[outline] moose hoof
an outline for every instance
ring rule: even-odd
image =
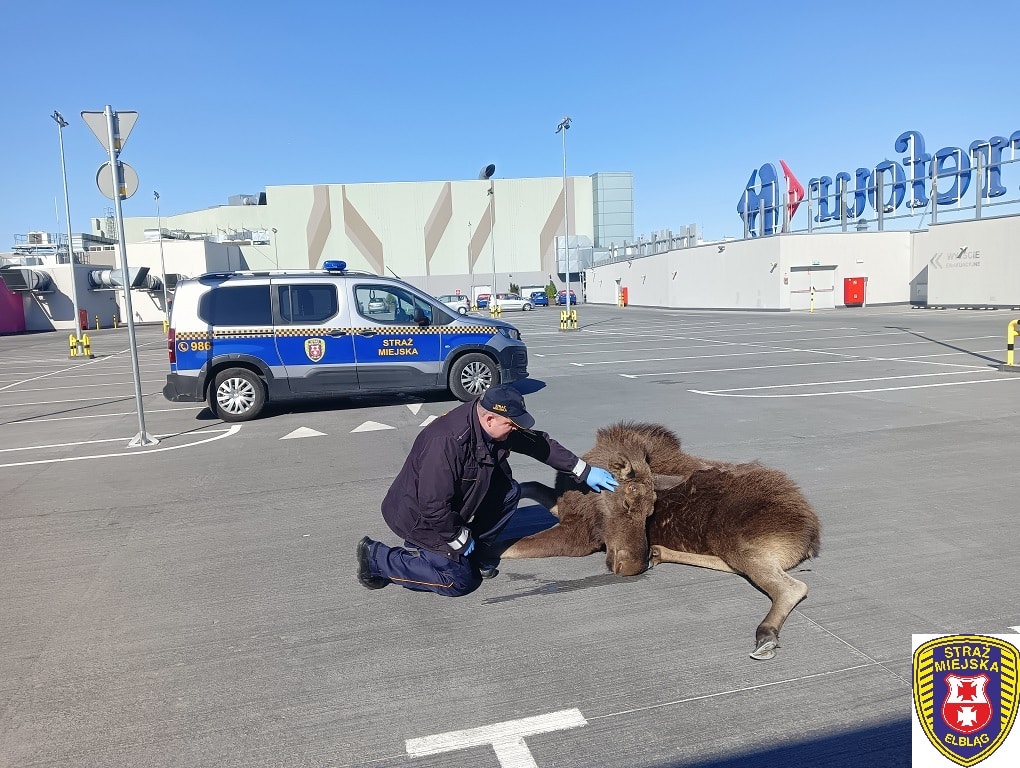
[[[661,563],[660,554],[660,550],[656,547],[652,547],[650,550],[649,567],[653,567]]]
[[[772,660],[776,655],[776,650],[778,647],[778,641],[773,639],[766,639],[757,646],[754,651],[750,654],[750,658],[757,660]]]

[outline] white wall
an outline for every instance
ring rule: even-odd
[[[1020,215],[938,225],[925,232],[796,233],[704,245],[600,266],[587,271],[587,300],[596,303],[617,303],[617,284],[628,289],[630,305],[714,309],[785,309],[800,306],[791,291],[806,279],[834,287],[834,307],[844,306],[844,279],[855,277],[866,278],[865,299],[866,304],[891,304],[926,301],[930,304],[1020,306],[1020,258],[1016,258],[1016,243],[1020,243]],[[814,267],[819,268],[813,278],[803,276]]]
[[[928,231],[914,234],[914,262],[919,285],[927,284],[927,300],[929,304],[1020,306],[1020,217],[1013,216],[932,226]]]

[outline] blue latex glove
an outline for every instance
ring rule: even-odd
[[[475,548],[475,541],[472,536],[469,540],[466,546],[461,550],[460,555],[466,557],[470,555],[474,550]]]
[[[601,492],[603,489],[611,492],[618,486],[618,482],[614,476],[608,471],[599,467],[591,466],[586,481],[589,487],[596,492]]]

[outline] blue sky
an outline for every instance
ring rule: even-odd
[[[635,235],[697,222],[709,240],[743,233],[735,206],[752,169],[783,158],[806,186],[809,178],[898,158],[892,143],[903,130],[921,131],[930,151],[1020,129],[1020,110],[1008,13],[971,11],[961,3],[819,2],[567,2],[522,0],[512,3],[375,0],[371,2],[126,2],[102,4],[58,0],[5,4],[0,134],[0,251],[9,250],[16,232],[66,229],[55,109],[71,123],[64,132],[72,226],[77,233],[112,205],[94,183],[105,153],[79,116],[80,111],[135,110],[140,116],[121,157],[140,175],[140,190],[122,205],[126,216],[154,215],[153,190],[160,191],[160,213],[170,214],[224,204],[230,194],[257,193],[269,185],[475,178],[483,164],[496,163],[498,177],[561,176],[561,144],[554,127],[568,113],[574,122],[566,141],[569,174],[630,170],[635,176]],[[1014,196],[1020,181],[1005,170],[1003,181]]]

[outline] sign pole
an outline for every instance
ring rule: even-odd
[[[123,279],[126,317],[133,372],[139,432],[129,443],[129,447],[143,447],[157,444],[159,440],[148,434],[145,427],[140,375],[131,294],[131,282],[126,249],[126,239],[122,211],[121,198],[127,196],[121,165],[118,159],[121,146],[121,138],[116,114],[110,105],[106,105],[105,110],[109,141],[108,146],[114,193],[115,214],[118,238],[118,250]]]

